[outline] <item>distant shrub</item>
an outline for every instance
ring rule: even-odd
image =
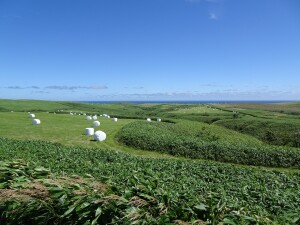
[[[233,118],[235,119],[239,118],[239,112],[233,112]]]
[[[278,138],[277,138],[275,133],[269,130],[267,130],[264,135],[263,138],[264,141],[271,144],[278,141]]]
[[[297,132],[291,135],[291,146],[294,147],[300,147],[300,131]]]

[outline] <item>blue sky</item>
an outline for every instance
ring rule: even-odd
[[[19,99],[70,100],[195,100],[300,100],[300,1],[294,0],[113,0],[0,0],[0,98]]]

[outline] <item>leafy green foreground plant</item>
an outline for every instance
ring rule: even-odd
[[[1,224],[133,224],[181,224],[185,222],[197,224],[295,224],[299,222],[300,204],[299,192],[300,188],[300,172],[287,173],[251,168],[245,168],[208,162],[194,162],[190,160],[150,159],[137,157],[108,150],[70,147],[41,141],[20,141],[0,138],[0,160],[21,158],[29,163],[11,162],[1,163],[0,170],[0,208]],[[15,192],[14,198],[6,193]],[[89,179],[81,178],[84,176],[93,177]],[[72,177],[73,173],[81,176]],[[92,183],[100,184],[100,188]],[[55,178],[63,175],[63,178]]]
[[[158,126],[143,122],[134,122],[123,127],[118,134],[118,140],[124,144],[134,147],[146,150],[159,151],[171,154],[172,155],[195,159],[205,159],[217,161],[259,166],[280,167],[289,167],[300,168],[300,151],[282,147],[276,147],[265,145],[254,146],[244,145],[238,143],[234,145],[224,142],[205,140],[205,139],[181,135],[177,134],[171,130],[164,129]]]

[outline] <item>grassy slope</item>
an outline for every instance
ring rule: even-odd
[[[37,100],[9,100],[1,99],[0,102],[0,111],[24,111],[22,112],[29,111],[55,111],[61,109],[67,110],[69,107],[64,105],[64,102],[43,101]]]
[[[245,134],[250,135],[267,143],[275,145],[286,145],[296,147],[300,146],[299,136],[300,122],[300,110],[299,103],[268,104],[240,103],[242,104],[229,104],[217,105],[213,106],[220,109],[228,111],[236,111],[240,113],[240,117],[236,119],[230,118],[224,118],[213,123]]]
[[[294,115],[300,114],[300,104],[298,103],[283,103],[267,104],[247,103],[241,103],[237,104],[219,104],[214,106],[216,107],[220,107],[224,109],[233,110],[248,112],[253,113],[257,115],[281,116],[292,114],[296,114]]]
[[[262,145],[263,143],[255,138],[251,136],[245,135],[235,131],[229,130],[220,126],[198,122],[187,121],[183,120],[179,120],[176,124],[157,124],[162,127],[166,129],[175,133],[178,135],[193,137],[201,139],[207,141],[215,141],[232,144],[239,143],[244,145],[253,146]]]
[[[83,103],[75,102],[53,101],[27,100],[8,100],[0,99],[0,111],[5,112],[11,111],[20,112],[52,112],[67,113],[72,111],[74,112],[97,113],[104,113],[108,114],[112,116],[122,116],[127,117],[134,116],[143,115],[143,110],[128,103],[112,104],[101,104]],[[60,111],[63,110],[63,112]]]
[[[136,121],[132,119],[119,119],[118,122],[114,122],[110,119],[99,117],[98,118],[101,124],[99,127],[95,127],[95,130],[101,130],[107,133],[107,138],[105,142],[97,142],[93,141],[93,137],[84,135],[85,128],[92,127],[92,121],[87,121],[83,115],[76,115],[72,116],[68,114],[53,114],[41,112],[35,114],[37,118],[41,120],[41,124],[35,126],[31,124],[32,119],[27,117],[29,113],[21,112],[7,112],[9,113],[0,112],[0,136],[3,137],[25,140],[47,140],[53,142],[57,142],[66,145],[72,146],[95,147],[99,148],[103,147],[116,150],[119,150],[134,154],[152,157],[165,157],[164,155],[157,153],[140,150],[127,147],[118,143],[115,138],[115,135],[123,125]]]
[[[100,127],[95,127],[95,130],[102,130],[107,133],[107,140],[104,142],[97,142],[91,141],[92,137],[84,135],[84,129],[92,126],[92,121],[86,121],[85,116],[79,115],[60,114],[44,113],[45,112],[36,113],[36,117],[42,121],[41,125],[35,126],[31,125],[32,119],[27,117],[29,113],[18,112],[8,113],[0,112],[0,125],[2,128],[0,131],[0,136],[21,139],[48,140],[54,142],[58,142],[67,145],[77,145],[93,147],[111,147],[122,150],[134,152],[132,149],[121,145],[116,141],[115,136],[123,126],[137,120],[129,119],[119,119],[118,122],[112,122],[111,119],[100,117],[98,119],[101,123]],[[205,139],[211,140],[211,138],[219,139],[217,141],[233,144],[237,142],[244,144],[256,146],[263,143],[252,137],[214,125],[210,125],[198,122],[179,120],[176,124],[160,123],[165,125],[162,129],[168,129],[173,131],[180,135],[186,136],[197,137],[200,135]],[[142,152],[136,151],[139,155]]]

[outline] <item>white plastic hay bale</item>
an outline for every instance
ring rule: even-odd
[[[93,118],[93,120],[97,120],[97,116],[95,115],[91,118]]]
[[[85,134],[88,135],[94,135],[94,128],[85,128]]]
[[[98,121],[94,121],[93,124],[93,126],[100,126],[100,122]]]
[[[110,117],[108,114],[107,118],[111,118]]]
[[[106,133],[102,131],[98,130],[100,131],[96,131],[94,134],[94,140],[99,141],[104,141],[106,138]]]
[[[72,111],[71,113],[70,111],[70,115],[73,115]]]
[[[159,118],[157,118],[157,122],[161,122],[161,119]]]
[[[91,116],[87,116],[86,119],[87,120],[92,120],[92,117]]]
[[[85,113],[82,115],[86,116],[86,113]]]
[[[147,118],[147,122],[151,122],[151,118]]]
[[[113,123],[114,122],[117,122],[119,120],[116,118],[112,118]]]
[[[38,119],[33,119],[32,124],[32,125],[36,125],[41,124],[41,121]]]
[[[35,118],[35,114],[29,114],[28,117],[31,118]]]

